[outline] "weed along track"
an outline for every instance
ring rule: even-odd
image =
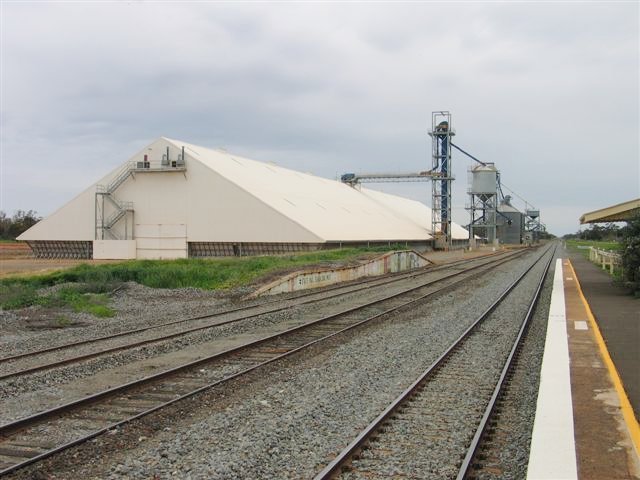
[[[117,427],[214,388],[223,388],[226,383],[237,378],[350,331],[359,331],[365,326],[377,324],[420,306],[433,297],[459,287],[518,257],[511,256],[480,260],[439,269],[436,278],[426,279],[427,271],[333,289],[330,293],[322,292],[300,296],[285,302],[314,302],[319,300],[315,296],[333,296],[372,290],[379,286],[377,298],[343,308],[336,312],[218,353],[123,384],[112,387],[80,399],[48,409],[0,426],[0,473],[6,474],[41,460]],[[265,308],[291,308],[276,302]],[[241,316],[234,321],[242,320],[246,312],[239,310]],[[250,307],[264,310],[265,305]]]
[[[217,328],[242,321],[297,308],[303,305],[325,302],[329,300],[356,294],[365,290],[370,295],[377,290],[381,296],[389,287],[397,285],[401,288],[414,288],[412,285],[441,272],[464,265],[458,263],[451,265],[413,272],[398,274],[383,278],[367,279],[347,285],[340,285],[313,292],[298,294],[285,299],[266,300],[259,303],[226,309],[211,314],[176,320],[145,327],[123,331],[118,333],[23,353],[0,359],[0,381],[14,378],[72,364],[98,357],[184,337],[194,333]],[[491,264],[504,256],[500,255],[495,258],[482,258],[464,262],[465,268],[478,268]],[[522,253],[508,254],[505,258]]]

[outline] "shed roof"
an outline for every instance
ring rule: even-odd
[[[421,202],[364,188],[353,188],[341,182],[242,157],[225,152],[162,137],[133,155],[128,162],[134,165],[149,154],[150,160],[170,150],[172,159],[184,147],[186,170],[183,174],[136,174],[134,178],[123,183],[116,193],[120,200],[130,201],[135,207],[136,232],[144,231],[145,225],[169,224],[186,226],[187,242],[282,242],[307,243],[349,241],[421,241],[431,239],[431,209]],[[95,236],[95,195],[98,185],[107,185],[127,167],[123,164],[91,186],[79,195],[20,236],[19,240],[93,240]],[[468,239],[467,230],[453,223],[452,236],[456,239]]]
[[[431,238],[431,209],[421,202],[365,188],[354,188],[336,180],[328,179],[282,167],[272,163],[261,162],[238,156],[227,152],[194,145],[177,140],[166,139],[178,147],[185,146],[186,153],[305,228],[326,241],[367,240],[421,240]],[[468,231],[454,223],[452,229],[453,238],[460,239],[468,238]]]

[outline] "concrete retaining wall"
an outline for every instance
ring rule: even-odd
[[[287,275],[260,288],[250,296],[252,297],[291,292],[312,288],[316,288],[369,276],[375,276],[420,268],[432,263],[414,250],[404,251],[390,252],[358,266],[296,272]]]

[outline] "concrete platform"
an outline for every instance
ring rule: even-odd
[[[635,413],[636,420],[640,420],[640,299],[632,297],[622,288],[614,284],[610,275],[604,270],[588,260],[579,252],[567,252],[570,261],[578,277],[581,288],[600,329],[608,350],[622,380],[626,392]]]
[[[527,479],[540,480],[581,479],[598,480],[640,479],[640,428],[627,392],[636,392],[640,386],[638,355],[639,348],[640,302],[617,291],[606,273],[591,269],[586,259],[568,254],[577,265],[576,270],[568,258],[557,261],[538,401],[538,408],[534,425]],[[588,288],[581,288],[581,274]],[[617,352],[614,357],[608,349]]]

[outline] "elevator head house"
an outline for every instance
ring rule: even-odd
[[[351,245],[380,245],[400,243],[409,247],[428,249],[432,240],[431,210],[420,202],[364,188],[356,190],[343,183],[237,156],[224,151],[211,149],[161,137],[47,217],[19,236],[18,240],[26,241],[38,258],[153,259],[271,254],[313,250]],[[465,245],[469,234],[461,226],[453,224],[453,239],[461,246]]]

